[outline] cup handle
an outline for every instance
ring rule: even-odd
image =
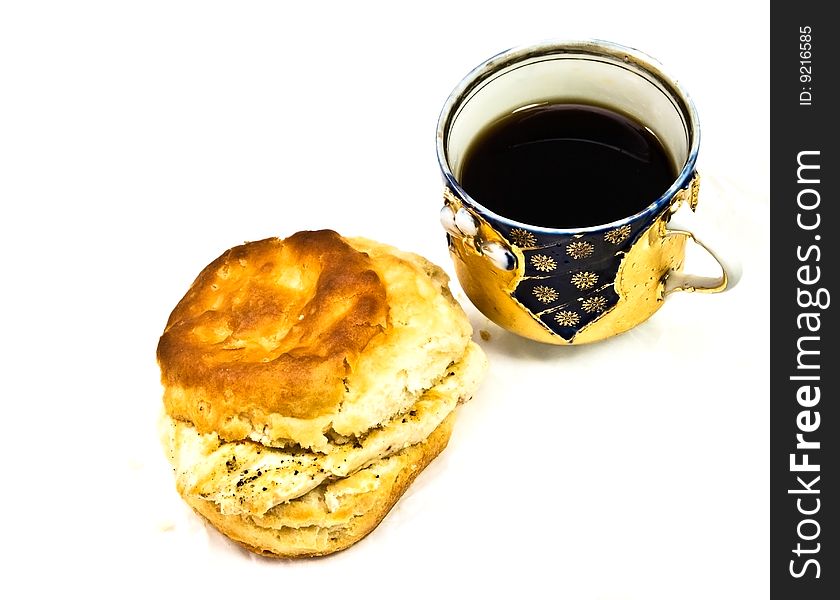
[[[740,279],[740,264],[723,258],[730,257],[733,253],[728,251],[726,240],[712,237],[712,245],[720,251],[714,252],[691,232],[702,230],[704,239],[710,239],[712,228],[703,227],[694,211],[697,205],[697,190],[699,186],[699,175],[696,175],[686,192],[688,209],[676,210],[668,224],[667,235],[685,238],[684,243],[692,242],[707,253],[717,263],[720,273],[714,276],[700,275],[685,272],[681,269],[673,269],[666,274],[664,280],[664,295],[679,291],[709,293],[716,293],[732,289]]]
[[[441,224],[448,235],[460,239],[465,246],[477,254],[485,257],[498,271],[515,271],[518,264],[516,256],[506,242],[500,236],[495,235],[496,240],[483,238],[480,233],[481,224],[474,214],[473,214],[457,200],[447,186],[444,191],[445,202],[439,214]]]
[[[733,287],[733,283],[729,275],[729,270],[722,259],[698,239],[690,231],[674,230],[669,230],[668,235],[685,237],[687,241],[691,241],[708,253],[718,264],[720,269],[720,274],[712,277],[686,273],[680,270],[671,270],[666,274],[664,282],[664,295],[666,296],[673,292],[682,291],[688,292],[717,293]]]

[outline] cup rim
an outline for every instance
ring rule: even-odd
[[[694,174],[700,139],[700,128],[695,106],[685,89],[675,80],[668,76],[659,62],[648,54],[634,48],[599,39],[582,40],[556,40],[509,48],[489,58],[471,70],[452,91],[444,104],[438,119],[436,147],[438,163],[446,183],[471,207],[511,228],[519,228],[546,234],[580,234],[612,229],[632,222],[647,215],[656,214],[669,204],[676,193],[687,186]],[[657,199],[648,206],[635,214],[604,224],[573,228],[553,228],[517,221],[496,213],[471,197],[462,187],[449,167],[444,140],[454,110],[465,96],[477,86],[500,69],[526,58],[571,52],[604,56],[635,64],[653,76],[674,94],[681,103],[689,126],[691,142],[686,160],[671,186]]]

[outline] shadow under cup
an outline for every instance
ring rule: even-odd
[[[694,239],[691,233],[666,229],[672,214],[684,200],[695,209],[700,183],[694,168],[700,141],[696,112],[689,98],[654,60],[637,51],[606,42],[585,41],[538,45],[510,50],[493,57],[469,73],[449,97],[440,116],[437,133],[437,154],[446,187],[441,215],[459,281],[472,302],[492,321],[519,335],[554,344],[584,343],[602,339],[630,329],[653,315],[669,291],[720,291],[726,287],[726,272],[711,280],[682,274],[686,242]],[[660,141],[678,173],[670,187],[643,210],[607,224],[559,229],[515,221],[482,205],[481,198],[471,198],[460,184],[465,157],[475,139],[491,124],[525,107],[549,103],[583,104],[603,107],[628,116],[647,127]],[[574,202],[621,202],[600,194],[596,179],[584,198],[574,198]],[[600,176],[607,179],[612,175],[607,168]]]

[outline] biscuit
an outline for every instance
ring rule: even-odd
[[[417,255],[362,238],[344,238],[332,231],[313,231],[249,243],[230,249],[203,270],[171,314],[157,349],[164,391],[163,442],[175,473],[177,490],[189,505],[227,536],[257,553],[274,556],[314,556],[341,550],[362,538],[380,522],[417,474],[447,445],[457,404],[471,398],[486,368],[486,356],[471,339],[472,329],[465,314],[449,292],[444,271]]]

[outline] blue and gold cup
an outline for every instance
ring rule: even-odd
[[[655,60],[633,49],[597,40],[543,44],[513,49],[492,57],[469,73],[449,96],[440,115],[437,132],[437,154],[445,185],[444,204],[440,214],[459,282],[470,299],[488,318],[508,330],[531,339],[559,345],[581,344],[608,338],[640,324],[660,308],[668,294],[678,291],[719,292],[731,285],[726,267],[689,232],[673,228],[670,220],[682,204],[692,211],[697,208],[700,180],[695,168],[700,138],[696,111],[689,97]],[[604,107],[632,118],[655,135],[668,155],[677,174],[670,186],[642,209],[610,222],[553,227],[539,222],[521,222],[482,205],[482,197],[472,197],[462,184],[465,157],[478,136],[494,123],[526,107],[563,103]],[[683,272],[688,241],[697,244],[717,261],[721,273],[709,278]],[[617,198],[603,198],[596,179],[584,198],[563,199],[568,202],[615,202]],[[615,175],[604,171],[599,177],[608,178]],[[562,183],[556,197],[563,198]],[[525,202],[546,200],[524,198]]]

